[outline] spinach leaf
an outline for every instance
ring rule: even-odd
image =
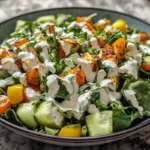
[[[6,119],[7,119],[11,122],[18,125],[24,126],[20,121],[17,116],[15,111],[12,109],[8,109],[5,113],[5,115]]]
[[[118,131],[128,128],[136,118],[141,118],[141,115],[137,112],[132,111],[131,113],[126,113],[128,112],[127,110],[131,107],[125,107],[120,103],[122,102],[113,102],[112,101],[111,106],[113,110],[113,129],[114,131]]]
[[[0,72],[0,79],[3,79],[8,77],[9,75],[8,71],[3,69],[1,69]]]
[[[97,28],[94,34],[95,37],[99,36],[103,30],[102,28],[98,28],[98,30]]]
[[[113,112],[113,130],[116,131],[122,130],[130,126],[132,122],[132,120],[131,116],[126,114],[124,110],[118,109],[114,109]]]
[[[61,79],[58,78],[58,83],[60,87],[59,91],[57,93],[56,98],[57,98],[66,99],[69,95],[69,94],[66,88],[62,83]],[[56,100],[57,100],[58,99],[56,99]]]
[[[46,85],[47,79],[48,78],[44,77],[43,78],[40,85],[40,89],[41,93],[47,92],[48,90],[47,83]]]
[[[112,33],[109,37],[108,35],[105,41],[105,43],[110,43],[110,44],[114,42],[116,39],[121,38],[126,36],[121,32],[118,30],[114,32],[112,32]]]
[[[55,63],[56,73],[57,74],[58,74],[62,73],[66,66],[64,61],[63,60],[58,58],[57,53],[57,48],[53,48],[51,51],[51,53],[49,55],[49,59],[50,61]]]
[[[150,113],[150,83],[145,81],[140,80],[135,82],[134,82],[129,85],[128,89],[132,90],[136,93],[135,97],[136,95],[137,100],[139,103],[139,105],[143,107],[145,112],[147,112],[146,116],[147,114],[149,117]]]

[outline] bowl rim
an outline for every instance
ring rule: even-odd
[[[134,126],[121,131],[111,133],[111,134],[106,135],[102,136],[86,137],[67,137],[55,136],[42,133],[33,131],[33,130],[28,129],[12,123],[1,117],[0,118],[0,125],[5,126],[9,129],[24,133],[29,135],[30,136],[34,136],[46,139],[46,140],[51,139],[56,140],[54,139],[60,140],[57,142],[66,142],[66,140],[69,144],[69,142],[78,143],[79,141],[79,143],[83,142],[83,143],[87,143],[92,140],[106,140],[115,137],[121,136],[122,137],[127,135],[125,134],[131,134],[131,132],[135,132],[134,133],[138,132],[138,130],[149,124],[150,124],[150,118],[148,118]],[[41,9],[39,10],[33,11],[12,17],[1,22],[0,25],[0,26],[10,21],[18,18],[23,16],[35,14],[38,12],[48,11],[53,10],[61,10],[68,9],[66,10],[73,9],[85,9],[98,10],[110,13],[120,14],[128,17],[139,21],[149,26],[150,28],[150,24],[147,22],[137,17],[133,16],[132,15],[117,11],[106,9],[95,7],[58,7],[56,8]],[[66,146],[67,144],[67,143],[65,144]],[[86,142],[85,141],[86,139]]]

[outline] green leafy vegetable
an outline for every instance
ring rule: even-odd
[[[57,14],[57,16],[55,17],[57,17],[56,21],[57,25],[61,25],[62,24],[67,20],[72,17],[72,15],[62,14]]]
[[[148,114],[146,115],[150,115],[150,83],[145,81],[139,81],[141,80],[134,82],[129,85],[128,89],[132,90],[136,93],[136,97],[139,104],[141,106],[144,108],[144,112],[145,110]]]
[[[56,96],[57,98],[66,99],[69,95],[69,94],[66,88],[62,83],[62,79],[61,81],[58,77],[58,83],[60,87],[59,91],[58,91]]]

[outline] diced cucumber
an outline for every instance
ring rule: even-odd
[[[85,42],[85,39],[83,38],[78,38],[74,40],[81,45],[81,44]]]
[[[90,115],[86,116],[86,124],[88,132],[89,135],[92,136],[98,136],[105,135],[109,134],[113,132],[112,114],[112,111],[101,111],[103,112],[94,113]]]
[[[85,124],[83,127],[82,125],[81,132],[81,136],[85,137],[87,134],[87,128]]]
[[[64,120],[64,116],[59,112],[57,107],[53,105],[53,103],[51,102],[45,101],[41,103],[38,107],[35,113],[35,117],[37,121],[40,125],[47,126],[51,128],[61,128],[63,124]]]
[[[46,126],[44,127],[46,134],[55,135],[57,135],[59,133],[59,129],[56,129],[50,128]]]
[[[35,101],[31,101],[31,102],[18,104],[20,105],[18,107],[16,113],[18,117],[24,125],[25,125],[30,128],[36,128],[37,126],[37,122],[35,121],[34,114],[37,106],[37,102]]]
[[[36,19],[36,22],[39,23],[44,23],[48,22],[55,23],[56,21],[55,16],[53,15],[49,15],[47,16],[42,16]]]
[[[18,31],[24,24],[25,26],[26,21],[20,20],[18,20],[16,24],[15,31]]]
[[[62,24],[63,23],[69,18],[71,17],[71,15],[63,14],[57,14],[57,20],[56,20],[58,25]]]

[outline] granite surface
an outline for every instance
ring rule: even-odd
[[[62,7],[80,6],[89,7],[96,7],[109,9],[127,13],[140,18],[150,23],[150,0],[42,0],[0,0],[0,22],[11,17],[28,12],[47,8]],[[140,132],[130,137],[126,138],[122,140],[107,144],[89,147],[65,147],[55,146],[35,141],[29,139],[10,131],[4,127],[0,126],[0,150],[78,150],[113,150],[146,150],[150,149],[150,125],[141,130]]]

